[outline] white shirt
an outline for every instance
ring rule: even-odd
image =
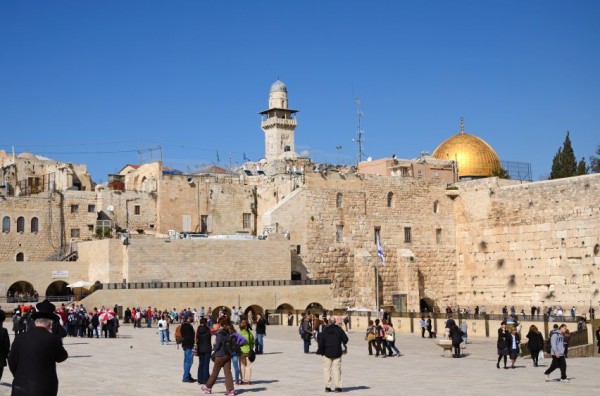
[[[167,321],[164,319],[160,319],[158,322],[159,329],[160,331],[164,331],[167,330]]]

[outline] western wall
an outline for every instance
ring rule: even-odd
[[[575,306],[580,313],[586,312],[591,302],[596,308],[599,302],[600,254],[600,174],[582,176],[524,184],[491,178],[460,183],[460,193],[455,199],[454,211],[456,220],[457,286],[456,304],[463,306],[485,305],[489,311],[499,312],[504,305],[513,305],[528,312],[531,306],[561,306],[565,309]]]

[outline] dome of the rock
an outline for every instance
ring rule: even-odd
[[[461,132],[449,138],[438,146],[432,154],[433,157],[444,160],[452,160],[457,162],[458,172],[459,178],[475,178],[490,177],[502,167],[498,156],[491,146],[482,139],[476,136],[466,133],[461,124]]]

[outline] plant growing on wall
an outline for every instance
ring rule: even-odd
[[[480,251],[485,251],[487,248],[487,243],[484,241],[480,241],[479,246]]]
[[[498,269],[502,268],[505,262],[505,260],[503,259],[499,259],[496,264]]]
[[[513,287],[516,285],[516,276],[513,274],[509,276],[508,285],[508,286]]]

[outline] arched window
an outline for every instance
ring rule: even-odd
[[[10,233],[10,217],[6,216],[3,218],[2,225],[2,232],[8,233],[9,231]]]
[[[16,257],[16,261],[20,262],[24,261],[24,253],[20,252],[18,253],[17,253]]]
[[[37,217],[33,217],[31,220],[31,232],[33,233],[37,233],[39,230],[39,220]]]
[[[440,209],[439,205],[439,201],[436,200],[433,205],[433,212],[435,213],[439,213]]]
[[[24,232],[25,226],[25,221],[24,217],[18,217],[17,222],[17,232],[22,233]]]
[[[337,208],[341,208],[342,206],[342,193],[337,193],[336,198],[336,206]]]
[[[392,208],[394,204],[394,194],[391,192],[390,191],[387,195],[387,206],[388,208]]]

